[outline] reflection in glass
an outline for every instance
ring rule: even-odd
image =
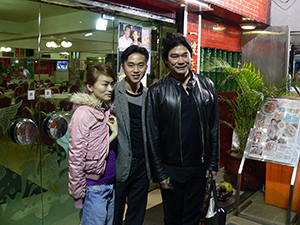
[[[62,115],[56,114],[51,114],[44,120],[43,125],[44,133],[48,136],[54,139],[58,139],[63,137],[67,131],[68,125],[67,121],[66,120]]]
[[[147,18],[135,18],[125,13],[118,13],[115,22],[109,19],[106,31],[96,30],[95,23],[103,9],[93,6],[89,6],[71,1],[61,0],[51,1],[23,0],[0,0],[3,5],[0,16],[3,31],[0,37],[1,46],[13,48],[11,52],[1,52],[0,69],[0,74],[4,76],[8,87],[4,94],[12,97],[12,105],[16,103],[13,94],[14,86],[24,81],[28,82],[29,89],[34,91],[35,99],[39,103],[41,99],[35,93],[41,93],[46,89],[62,86],[67,87],[66,93],[73,84],[81,85],[82,90],[85,86],[85,73],[87,67],[100,61],[106,63],[117,71],[118,49],[118,22],[133,24],[137,26],[149,28],[166,33],[176,32],[176,26],[160,28],[161,23],[151,21]],[[0,132],[0,174],[6,174],[0,178],[0,207],[0,224],[6,224],[10,225],[17,224],[61,224],[73,215],[72,221],[75,225],[80,223],[73,201],[68,192],[68,135],[64,135],[63,129],[68,124],[61,118],[54,119],[49,125],[49,132],[43,132],[41,110],[35,107],[35,103],[31,105],[34,112],[33,117],[38,127],[38,138],[30,145],[14,144],[18,142],[28,143],[34,136],[32,131],[24,125],[19,127],[19,138],[17,128],[14,142],[6,135]],[[74,43],[70,48],[48,48],[45,44],[49,41],[56,41],[60,43],[64,40]],[[153,65],[160,65],[157,49],[152,61]],[[156,66],[155,76],[160,76],[160,66]],[[58,61],[62,61],[64,66],[57,68]],[[93,33],[88,38],[85,33]],[[53,135],[60,140],[52,140]],[[5,126],[9,128],[10,122]]]
[[[22,145],[27,145],[32,144],[35,140],[38,134],[37,125],[30,119],[20,118],[22,119],[19,119],[14,122],[13,123],[10,131],[12,140],[16,143]]]

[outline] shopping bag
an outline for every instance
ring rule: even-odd
[[[223,208],[218,206],[217,203],[217,199],[216,188],[215,179],[214,181],[212,175],[211,177],[209,193],[209,197],[208,199],[209,203],[207,208],[207,212],[204,225],[225,225],[226,223],[226,212]],[[213,192],[213,197],[211,197],[211,192]]]

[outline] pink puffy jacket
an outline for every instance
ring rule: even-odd
[[[70,101],[74,102],[73,111],[74,111],[69,126],[70,135],[69,150],[69,193],[74,199],[76,208],[82,208],[82,203],[86,190],[86,178],[94,180],[99,180],[104,173],[107,163],[106,159],[109,153],[109,127],[106,122],[108,119],[110,114],[110,110],[105,111],[101,110],[102,102],[98,99],[89,95],[81,93],[77,93],[72,96]]]

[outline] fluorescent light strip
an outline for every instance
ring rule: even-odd
[[[206,3],[196,0],[186,0],[187,4],[188,3],[194,4],[201,7],[202,9],[202,7],[206,10],[210,11],[214,9],[209,6],[212,6],[208,3]]]
[[[115,20],[115,17],[110,15],[103,14],[102,17],[104,19],[111,20]]]
[[[169,18],[157,15],[154,14],[149,12],[137,9],[132,9],[128,7],[128,8],[123,7],[110,4],[103,3],[89,0],[73,0],[71,1],[77,2],[88,5],[95,6],[106,9],[120,12],[129,14],[143,17],[170,23],[175,24],[177,20]]]

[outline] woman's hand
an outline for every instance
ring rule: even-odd
[[[117,137],[118,133],[118,126],[117,119],[116,117],[111,115],[109,118],[108,122],[107,120],[107,124],[108,124],[110,128],[111,134],[109,138],[109,141],[110,143]]]

